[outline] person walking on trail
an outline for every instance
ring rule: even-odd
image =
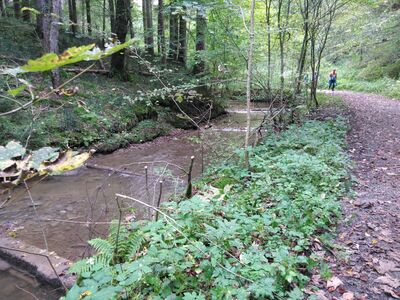
[[[335,88],[337,83],[337,73],[335,68],[329,75],[329,89],[333,91],[334,91]]]

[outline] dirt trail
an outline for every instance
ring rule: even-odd
[[[358,182],[355,187],[355,197],[345,200],[343,204],[344,221],[339,227],[337,244],[342,245],[346,254],[345,261],[341,258],[332,259],[331,266],[333,275],[338,277],[343,283],[334,293],[324,293],[328,299],[352,299],[350,293],[354,293],[354,299],[389,299],[400,298],[400,102],[376,95],[348,92],[334,92],[344,99],[350,111],[350,118],[351,130],[348,136],[349,153],[355,164],[353,172]]]

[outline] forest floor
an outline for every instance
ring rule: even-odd
[[[345,254],[333,256],[329,262],[333,277],[327,285],[325,294],[320,294],[320,299],[400,299],[400,101],[395,101],[381,96],[351,92],[335,92],[335,94],[342,97],[349,111],[351,129],[347,138],[349,154],[354,163],[353,174],[357,182],[354,188],[355,196],[343,201],[343,209],[344,221],[339,225],[337,238],[335,242],[342,248],[338,253]]]

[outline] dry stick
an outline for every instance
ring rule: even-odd
[[[189,169],[188,174],[188,184],[185,196],[187,197],[188,199],[192,197],[192,171],[195,157],[193,156],[191,156],[191,160]]]
[[[76,224],[87,225],[93,224],[94,225],[109,225],[113,224],[113,222],[109,222],[87,221],[81,221],[67,220],[57,219],[53,219],[47,218],[49,219],[45,219],[42,221],[49,222],[59,222]],[[131,224],[131,222],[122,222],[122,224],[127,225]]]
[[[116,260],[118,257],[119,240],[120,230],[122,218],[122,208],[121,208],[118,196],[116,196],[115,199],[116,200],[119,212],[119,216],[118,223],[116,240],[115,245],[114,252],[114,256],[113,261],[115,264],[118,263]],[[120,264],[121,270],[122,273],[122,264]]]
[[[159,208],[161,203],[162,191],[162,187],[163,181],[161,180],[159,181],[160,191],[157,203],[157,208],[158,210]],[[155,221],[157,221],[159,216],[158,211],[157,209],[156,213],[155,217]]]
[[[169,224],[179,233],[184,237],[199,251],[205,255],[207,255],[211,256],[211,254],[207,254],[205,251],[200,248],[184,233],[180,230],[177,226],[181,226],[174,219],[163,212],[157,208],[135,198],[120,194],[116,194],[117,197],[128,199],[132,200],[141,204],[154,210],[165,217],[165,221]],[[251,283],[254,283],[254,281],[228,269],[220,263],[216,262],[219,267],[231,274],[237,277],[247,281]],[[220,248],[217,244],[216,246]],[[176,226],[174,224],[178,225]]]
[[[45,257],[49,263],[54,273],[58,279],[60,283],[66,292],[68,290],[67,288],[61,279],[56,270],[48,255],[43,254],[39,253],[36,253],[24,250],[16,249],[3,246],[0,245],[0,249],[4,249],[9,251],[13,251],[28,254],[35,255],[43,257]]]
[[[27,290],[21,287],[16,284],[15,283],[15,287],[24,292],[28,294],[33,298],[37,300],[39,300],[39,298],[37,298],[34,294]]]
[[[46,235],[41,223],[39,219],[39,216],[36,209],[36,204],[35,204],[30,191],[29,187],[24,179],[24,184],[27,191],[29,197],[32,203],[33,209],[37,220],[36,220],[39,225],[42,232],[43,238],[45,245],[45,247],[48,254],[49,251],[48,244]]]
[[[148,166],[146,166],[148,165],[144,166],[145,174],[145,181],[146,197],[148,202],[150,202],[150,194],[148,186]],[[149,219],[152,219],[152,211],[149,207],[148,209]]]

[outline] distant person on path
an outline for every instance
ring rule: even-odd
[[[333,91],[334,91],[335,87],[337,83],[337,73],[335,68],[329,75],[329,89]]]

